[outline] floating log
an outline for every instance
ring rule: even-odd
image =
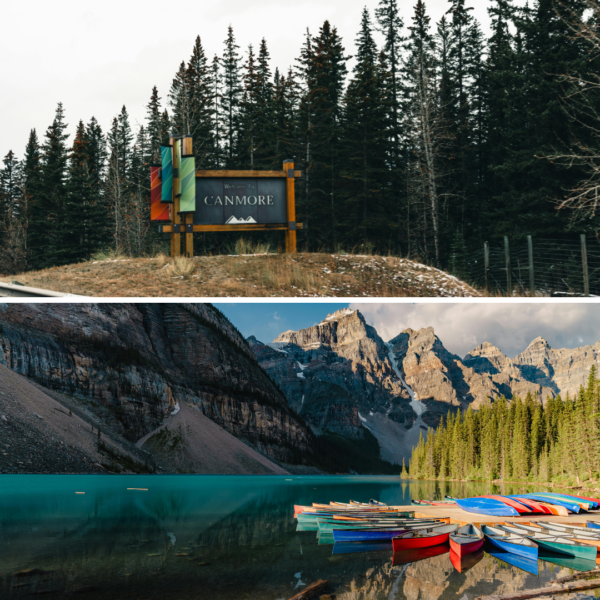
[[[326,580],[319,580],[305,588],[303,591],[297,594],[288,600],[307,600],[314,597],[321,592],[328,586],[329,582]]]
[[[476,600],[525,600],[538,597],[592,589],[600,588],[600,579],[594,579],[580,582],[576,582],[561,584],[557,584],[544,588],[540,588],[502,595],[497,595],[481,596]]]
[[[553,580],[548,583],[552,584],[561,584],[570,581],[589,578],[591,576],[600,576],[600,568],[598,568],[590,571],[580,572],[573,575],[567,576]]]

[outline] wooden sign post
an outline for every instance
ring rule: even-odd
[[[296,223],[295,200],[295,179],[302,176],[302,172],[295,170],[293,160],[285,160],[282,171],[195,170],[196,200],[195,212],[180,211],[180,203],[182,167],[180,157],[185,161],[192,153],[192,137],[172,137],[170,141],[172,152],[173,179],[170,224],[160,225],[158,231],[171,234],[171,254],[173,258],[181,255],[181,235],[185,235],[185,256],[193,257],[193,234],[210,232],[285,231],[285,252],[297,253],[297,229],[307,229],[302,223]],[[185,181],[189,181],[189,170]]]

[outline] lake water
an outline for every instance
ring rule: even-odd
[[[568,566],[545,561],[519,568],[485,552],[476,564],[455,568],[447,552],[421,560],[410,556],[393,559],[392,550],[333,555],[331,545],[319,545],[314,531],[296,531],[292,505],[377,498],[389,504],[409,504],[411,498],[438,498],[447,493],[458,496],[495,492],[511,493],[519,488],[500,489],[489,485],[425,482],[403,482],[395,477],[298,476],[276,477],[183,476],[54,476],[0,475],[0,596],[1,600],[26,599],[41,595],[45,598],[136,599],[286,600],[317,579],[328,579],[338,600],[431,600],[444,599],[471,600],[483,594],[508,593],[521,589],[541,587],[552,578],[570,573]]]

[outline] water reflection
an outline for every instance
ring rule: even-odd
[[[42,593],[52,600],[79,591],[93,600],[120,598],[179,600],[197,598],[271,600],[287,599],[316,579],[329,579],[340,600],[374,600],[385,599],[434,600],[493,593],[506,593],[527,587],[538,587],[567,569],[583,567],[558,561],[540,562],[536,573],[493,553],[456,564],[446,547],[434,549],[426,556],[393,555],[388,545],[373,545],[366,553],[343,545],[319,544],[315,531],[296,531],[292,505],[353,499],[363,501],[376,497],[389,504],[410,504],[410,497],[431,499],[454,495],[535,491],[535,487],[527,488],[432,482],[404,482],[392,477],[235,477],[173,476],[0,476],[0,598],[11,600]]]

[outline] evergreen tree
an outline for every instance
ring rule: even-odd
[[[361,27],[357,40],[356,65],[344,99],[345,111],[344,128],[341,144],[342,148],[343,178],[342,198],[344,210],[338,215],[332,194],[329,230],[334,248],[339,240],[336,235],[337,227],[342,224],[342,230],[351,234],[345,236],[344,243],[349,246],[357,236],[364,244],[390,234],[389,215],[393,213],[395,207],[384,200],[390,197],[387,188],[386,136],[387,132],[385,93],[377,49],[372,36],[372,28],[368,11],[364,8]]]
[[[151,162],[157,164],[161,162],[161,152],[160,145],[165,141],[163,138],[163,130],[160,100],[157,87],[153,86],[152,92],[150,100],[147,106],[147,126],[146,128],[150,146],[150,150]]]
[[[56,251],[55,264],[72,264],[88,257],[97,250],[101,242],[102,220],[105,216],[100,205],[99,188],[94,185],[94,175],[90,165],[90,155],[88,137],[84,123],[79,121],[69,159],[68,178],[65,187],[65,204],[64,217],[58,228],[59,234],[59,241]]]
[[[228,35],[225,41],[225,50],[221,60],[222,70],[222,93],[220,99],[220,119],[221,137],[223,144],[224,168],[236,168],[238,145],[239,116],[240,104],[242,96],[242,86],[238,53],[239,47],[236,43],[232,27],[228,27]]]
[[[31,267],[40,269],[54,265],[59,251],[58,228],[64,217],[65,187],[68,162],[68,152],[66,143],[69,136],[65,132],[67,126],[65,122],[63,106],[60,102],[57,107],[53,122],[46,132],[43,148],[39,202],[37,200],[35,213],[31,212],[30,225],[29,246],[31,250]]]
[[[307,196],[305,209],[314,220],[315,226],[310,228],[311,244],[314,249],[322,246],[331,247],[331,237],[330,224],[338,202],[337,197],[340,178],[340,142],[343,132],[342,114],[343,110],[342,101],[344,79],[347,72],[346,63],[348,59],[344,54],[344,49],[336,28],[326,21],[320,29],[318,37],[306,42],[311,45],[303,55],[305,84],[305,105],[308,112],[308,118],[303,127],[308,127],[307,142],[310,146],[307,170],[310,174],[310,192]]]
[[[189,134],[193,136],[193,148],[197,163],[197,169],[208,169],[213,164],[215,151],[212,125],[213,117],[213,108],[211,72],[199,35],[196,39],[192,55],[187,68],[187,75],[189,82],[190,100],[192,116]]]

